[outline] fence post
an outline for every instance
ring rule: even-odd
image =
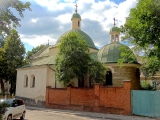
[[[124,98],[124,104],[125,102],[124,107],[124,114],[127,115],[131,115],[131,90],[132,86],[131,85],[131,81],[130,80],[126,80],[122,83],[124,83],[124,93],[125,91]]]
[[[49,107],[49,90],[51,87],[52,86],[47,86],[46,89],[46,96],[45,103],[45,107]]]
[[[67,87],[68,98],[68,102],[67,102],[70,107],[71,103],[71,89],[73,89],[69,86],[70,87]]]
[[[98,111],[99,107],[99,100],[100,94],[99,96],[100,92],[100,85],[99,84],[95,84],[94,87],[94,111]]]

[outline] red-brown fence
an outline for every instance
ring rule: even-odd
[[[131,113],[131,82],[129,81],[124,81],[123,87],[112,87],[100,86],[99,84],[95,84],[94,87],[95,88],[77,88],[67,87],[67,89],[60,89],[46,87],[46,107],[52,108],[56,108],[65,109],[75,110],[92,111],[97,112],[112,113],[117,114],[130,115]]]

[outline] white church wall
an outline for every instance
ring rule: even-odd
[[[25,103],[32,104],[32,105],[36,105],[40,104],[40,105],[44,104],[45,100],[46,88],[47,70],[47,66],[42,66],[44,67],[37,67],[27,68],[19,69],[17,70],[17,74],[16,91],[16,97],[20,97],[20,98],[24,99]],[[28,77],[28,86],[24,86],[25,76],[27,75]],[[32,85],[31,80],[32,82],[32,76],[35,76],[35,85],[34,87],[30,86]]]

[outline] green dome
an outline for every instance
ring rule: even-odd
[[[56,44],[59,44],[61,42],[61,38],[71,32],[77,32],[84,37],[84,39],[89,47],[92,48],[97,49],[94,44],[91,38],[84,32],[78,29],[72,29],[74,30],[70,30],[61,35],[57,41]]]
[[[77,13],[75,13],[73,14],[71,19],[76,18],[80,18],[81,20],[81,16]]]
[[[115,26],[111,28],[110,31],[111,32],[120,32],[120,29],[117,27]]]
[[[122,46],[126,46],[125,45],[118,43],[113,43],[106,45],[99,50],[98,55],[98,61],[100,61],[102,63],[117,63],[119,59],[120,57],[121,59],[120,55],[121,51],[118,49]],[[134,63],[137,63],[136,57]],[[131,50],[132,51],[128,46],[127,49]],[[132,54],[134,54],[133,51]],[[128,61],[125,62],[128,63]]]

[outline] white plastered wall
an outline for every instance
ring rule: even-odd
[[[17,70],[17,74],[16,89],[16,96],[18,96],[28,98],[34,99],[36,101],[40,100],[41,101],[45,101],[46,88],[47,74],[47,66],[42,66],[44,67],[32,67],[20,69]],[[31,76],[34,75],[35,77],[35,87],[30,87]],[[25,75],[29,76],[28,77],[28,86],[26,87],[24,87],[24,83]]]

